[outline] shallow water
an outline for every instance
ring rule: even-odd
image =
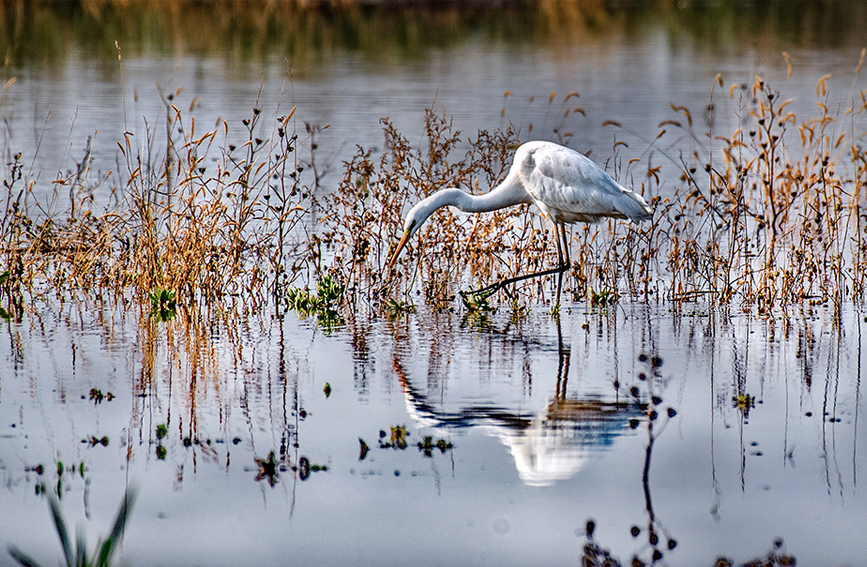
[[[585,521],[596,521],[595,541],[625,562],[636,554],[650,561],[649,525],[659,537],[658,547],[669,565],[709,565],[721,554],[742,562],[765,554],[778,537],[802,565],[857,565],[865,555],[866,501],[857,481],[865,457],[861,353],[862,313],[847,306],[837,324],[826,310],[797,311],[771,320],[714,311],[696,305],[678,313],[664,306],[623,304],[605,311],[576,306],[564,310],[559,323],[540,309],[515,322],[506,311],[479,322],[452,313],[411,315],[407,320],[358,321],[327,334],[313,321],[265,312],[246,317],[215,311],[164,323],[94,302],[35,301],[20,322],[7,323],[0,349],[0,461],[3,546],[14,544],[48,565],[60,555],[44,498],[33,494],[39,483],[59,492],[70,524],[86,525],[92,542],[106,532],[126,486],[139,490],[121,553],[131,565],[310,564],[576,564],[582,551]],[[277,474],[262,474],[256,459],[265,461],[273,450]],[[114,396],[97,403],[89,397],[92,387]],[[54,459],[67,467],[58,480]],[[167,427],[165,439],[156,436],[159,424]],[[67,471],[83,462],[85,473]]]
[[[778,537],[802,565],[860,565],[866,555],[867,503],[857,475],[864,467],[862,309],[845,305],[838,320],[825,308],[798,308],[769,319],[704,307],[629,304],[602,311],[577,304],[565,307],[558,323],[543,306],[514,321],[505,309],[480,322],[462,313],[420,313],[396,321],[358,319],[330,332],[291,313],[182,306],[178,320],[160,324],[133,302],[32,294],[20,321],[0,322],[0,565],[12,564],[5,547],[15,545],[45,564],[55,564],[61,553],[40,487],[60,493],[69,525],[85,525],[91,544],[106,533],[126,488],[138,493],[121,556],[130,565],[354,564],[359,565],[573,565],[581,561],[587,519],[595,520],[594,541],[627,564],[635,553],[648,562],[657,548],[668,565],[710,565],[721,555],[743,562],[767,554]],[[304,122],[328,127],[315,138],[324,184],[334,186],[355,146],[382,146],[381,117],[389,116],[412,143],[422,144],[423,110],[436,101],[466,135],[515,123],[523,138],[552,138],[568,92],[582,109],[562,125],[573,145],[604,163],[617,139],[621,170],[641,181],[632,156],[649,165],[665,159],[649,150],[663,120],[673,118],[669,102],[688,105],[702,121],[718,72],[725,84],[714,93],[716,125],[723,131],[736,123],[727,88],[761,73],[809,117],[819,78],[830,72],[831,102],[844,101],[865,86],[853,75],[863,43],[861,4],[801,2],[734,6],[715,3],[657,10],[628,7],[577,17],[510,10],[439,14],[422,26],[414,13],[330,14],[294,29],[278,18],[262,30],[235,13],[225,21],[199,12],[95,19],[80,12],[37,12],[19,27],[8,4],[0,5],[3,53],[0,146],[5,156],[21,150],[43,206],[50,201],[57,172],[74,167],[93,134],[93,172],[119,171],[116,141],[126,132],[160,134],[165,110],[156,83],[187,113],[192,100],[201,132],[225,118],[232,139],[256,105],[276,116],[297,104],[296,127],[310,150]],[[123,48],[123,78],[113,41]],[[679,183],[663,176],[661,192]],[[792,57],[792,78],[780,52]]]
[[[737,125],[737,103],[727,97],[731,84],[750,84],[760,74],[794,104],[790,108],[805,120],[814,115],[817,80],[829,73],[830,106],[851,104],[865,84],[855,72],[863,42],[857,23],[864,12],[861,3],[801,3],[739,6],[698,3],[690,9],[653,9],[627,3],[624,7],[547,13],[542,7],[415,12],[413,7],[304,18],[280,13],[260,14],[241,8],[226,9],[232,17],[200,6],[174,12],[107,10],[98,17],[81,10],[70,15],[41,8],[17,25],[14,8],[3,13],[9,30],[0,82],[9,83],[0,101],[0,146],[11,154],[22,151],[26,171],[38,177],[37,194],[45,208],[57,173],[75,169],[84,156],[88,137],[93,138],[91,185],[106,175],[119,188],[129,174],[116,145],[125,132],[134,133],[133,144],[148,156],[164,147],[166,103],[176,104],[189,131],[189,117],[195,115],[198,133],[228,125],[228,142],[244,141],[243,123],[257,106],[270,119],[298,107],[292,126],[302,138],[305,160],[315,142],[317,167],[324,185],[334,187],[342,176],[342,163],[358,148],[381,148],[384,140],[380,119],[388,117],[412,144],[422,145],[424,109],[433,107],[451,117],[465,138],[512,124],[521,131],[520,139],[562,139],[602,163],[610,161],[618,140],[619,178],[629,184],[641,184],[646,170],[628,161],[634,158],[645,166],[678,163],[680,148],[665,155],[676,134],[654,145],[664,120],[681,119],[669,104],[688,106],[700,131],[711,116],[718,134],[730,136]],[[661,191],[673,191],[677,178],[663,179]],[[264,120],[262,138],[272,136],[272,121]],[[789,53],[793,71],[790,78],[782,51]],[[324,128],[311,138],[306,125]],[[52,41],[25,42],[26,35]],[[97,201],[109,200],[104,188]],[[113,42],[120,44],[122,65]],[[613,119],[623,128],[603,124]]]

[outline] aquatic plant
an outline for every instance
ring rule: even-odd
[[[403,450],[407,448],[407,437],[411,435],[403,424],[398,426],[390,426],[390,432],[388,435],[388,441],[385,440],[387,433],[382,429],[379,434],[380,439],[379,444],[380,448],[388,448],[400,450]]]
[[[517,324],[528,316],[530,311],[527,305],[519,301],[518,298],[513,298],[510,304],[510,320],[512,324]]]
[[[9,279],[10,275],[9,269],[0,273],[0,290],[4,286]],[[11,316],[7,310],[0,304],[0,318],[7,320],[7,321],[11,319]]]
[[[158,321],[165,322],[173,320],[177,315],[177,310],[176,293],[172,290],[160,289],[148,292],[148,296],[151,302],[151,317],[156,318]]]
[[[276,484],[279,478],[279,463],[275,457],[274,451],[271,451],[266,459],[254,459],[258,468],[258,472],[256,478],[257,482],[267,478],[268,484],[272,487]]]
[[[416,312],[416,307],[409,303],[392,298],[385,303],[385,312],[388,319],[393,321],[403,316]]]
[[[709,139],[708,145],[697,144],[690,152],[691,161],[683,160],[682,179],[687,185],[663,206],[667,214],[660,230],[669,243],[665,251],[669,298],[680,300],[709,295],[721,304],[736,299],[766,313],[771,307],[799,302],[832,302],[837,306],[844,298],[863,299],[865,282],[865,226],[861,216],[861,203],[867,176],[864,155],[858,142],[864,132],[856,127],[867,110],[863,92],[838,111],[830,99],[825,76],[816,85],[818,115],[801,120],[788,108],[792,102],[758,76],[752,85],[732,84],[727,91],[740,125],[729,137],[717,134],[710,123],[706,137],[697,132],[688,109],[672,106],[679,118],[660,125],[687,133],[690,140]],[[858,76],[864,61],[864,50],[855,71]],[[718,76],[716,87],[723,87],[723,78]]]
[[[598,307],[607,307],[616,303],[618,298],[616,293],[609,289],[605,289],[598,291],[591,289],[589,300],[591,306]]]
[[[488,302],[490,295],[486,293],[470,292],[458,292],[465,309],[461,321],[461,327],[470,327],[480,329],[489,329],[492,323],[491,316],[498,310]]]
[[[587,519],[584,536],[585,540],[582,550],[581,563],[582,567],[619,567],[623,565],[610,550],[600,545],[594,536],[596,525],[592,519]],[[746,567],[782,567],[793,566],[797,564],[796,558],[786,553],[785,546],[782,539],[778,539],[773,542],[772,547],[767,554],[744,563],[736,562],[724,556],[719,557],[713,562],[713,567],[732,567],[737,564]],[[656,564],[663,559],[663,552],[656,549],[647,562],[635,554],[627,564],[636,567],[643,567]],[[675,539],[667,538],[664,546],[669,552],[677,547],[678,543]],[[638,526],[633,526],[630,530],[632,536],[637,537],[642,532]],[[650,545],[655,546],[661,543],[657,537],[656,542]]]
[[[441,455],[453,448],[453,444],[444,439],[437,439],[435,440],[433,436],[423,436],[422,441],[417,443],[418,450],[427,458],[432,458],[434,449],[440,450]]]
[[[308,479],[311,473],[316,472],[324,472],[328,470],[328,465],[312,464],[308,458],[303,456],[299,459],[297,465],[286,464],[282,458],[278,459],[272,450],[266,459],[255,459],[258,470],[256,481],[267,480],[270,486],[274,487],[279,480],[280,476],[280,472],[290,470],[298,475],[298,479],[304,481]]]
[[[358,460],[363,461],[366,457],[370,450],[370,448],[363,439],[359,438],[359,455]]]
[[[103,393],[100,389],[96,388],[92,388],[89,392],[88,397],[96,405],[100,404],[104,400],[108,401],[112,401],[114,398],[114,394],[110,392]]]
[[[459,294],[463,304],[469,313],[488,313],[494,311],[488,300],[493,293],[480,292],[471,290],[466,292],[460,291]]]
[[[156,320],[174,319],[177,296],[187,303],[223,301],[242,296],[251,309],[269,300],[316,319],[327,330],[344,324],[342,312],[404,315],[418,298],[437,310],[453,309],[458,295],[469,312],[479,312],[503,299],[524,304],[550,301],[554,290],[552,277],[495,285],[504,279],[542,269],[550,262],[551,233],[539,216],[523,205],[474,219],[441,209],[390,271],[385,268],[402,227],[403,211],[412,203],[444,187],[460,187],[477,194],[502,181],[522,135],[513,127],[463,137],[446,113],[432,107],[424,116],[424,140],[416,148],[387,120],[382,121],[385,145],[381,152],[359,147],[330,191],[319,191],[324,172],[316,158],[319,125],[297,123],[296,108],[267,115],[257,102],[239,127],[224,122],[202,133],[195,120],[195,100],[182,110],[183,90],[161,95],[166,129],[161,153],[153,148],[155,133],[149,126],[141,139],[126,131],[118,143],[123,168],[117,178],[97,177],[90,169],[90,141],[85,143],[81,161],[54,181],[54,198],[68,207],[49,214],[34,204],[35,179],[23,170],[20,154],[11,153],[2,175],[5,201],[0,201],[0,318],[11,319],[21,313],[25,294],[46,288],[122,294],[132,291],[150,300]],[[867,287],[867,226],[861,204],[867,194],[867,153],[861,147],[867,92],[855,92],[843,108],[833,105],[825,76],[816,85],[816,115],[797,116],[789,99],[758,76],[752,84],[727,84],[718,76],[704,121],[695,120],[691,110],[675,104],[645,154],[668,160],[665,168],[650,159],[631,159],[622,172],[655,207],[654,222],[641,226],[612,221],[572,229],[572,264],[563,281],[566,298],[604,307],[619,298],[684,302],[701,298],[717,304],[735,303],[764,314],[791,304],[863,301]],[[584,119],[573,93],[545,97],[552,110],[551,135],[568,143],[570,119]],[[617,154],[635,138],[626,126],[610,119],[604,123],[624,134],[615,141],[609,167],[623,169]],[[719,132],[717,116],[725,106],[736,120],[734,132]],[[99,191],[124,198],[97,205]]]
[[[163,444],[163,440],[165,439],[168,433],[168,427],[164,424],[160,424],[156,426],[155,433],[157,440],[157,446],[155,449],[155,453],[158,460],[165,460],[167,454],[167,450]]]
[[[65,463],[59,459],[55,463],[55,472],[56,478],[51,488],[53,494],[61,498],[64,492],[64,487],[70,476],[74,477],[76,474],[83,478],[87,469],[83,460],[77,464],[73,463]],[[35,488],[36,494],[44,494],[48,493],[48,486],[43,482],[38,482]],[[28,469],[34,471],[41,477],[47,468],[40,464],[34,467],[28,467]],[[81,441],[87,443],[87,438]],[[109,443],[106,437],[105,444]]]
[[[312,294],[307,288],[290,288],[286,290],[286,303],[289,308],[296,311],[300,317],[304,318],[315,315],[319,324],[326,330],[332,330],[346,322],[339,312],[344,293],[345,287],[327,274],[317,283],[316,294]]]
[[[732,398],[732,405],[739,410],[743,416],[744,419],[749,419],[749,414],[751,409],[755,408],[755,398],[749,394],[740,394]]]
[[[70,538],[68,529],[60,507],[59,499],[51,493],[47,498],[52,517],[61,545],[67,567],[109,567],[122,537],[135,500],[136,492],[132,489],[128,489],[126,493],[107,537],[103,540],[98,540],[92,555],[89,557],[84,531],[78,531],[74,546]],[[13,545],[7,549],[10,554],[22,567],[39,567],[39,563]]]

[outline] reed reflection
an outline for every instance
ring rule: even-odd
[[[427,532],[437,533],[456,510],[478,525],[483,514],[465,505],[470,490],[484,511],[500,505],[499,514],[550,515],[552,524],[567,525],[569,552],[600,563],[611,551],[652,564],[661,553],[670,564],[711,565],[707,536],[719,541],[719,555],[776,559],[796,556],[807,564],[845,564],[865,547],[854,534],[863,523],[864,493],[857,489],[857,471],[863,467],[864,441],[859,429],[863,313],[848,306],[838,318],[831,309],[806,309],[775,320],[728,313],[623,304],[603,310],[573,308],[559,321],[538,310],[517,321],[494,312],[484,327],[463,326],[456,313],[414,314],[395,321],[354,319],[331,334],[291,316],[181,306],[174,321],[161,321],[148,315],[149,305],[121,310],[97,301],[29,301],[20,321],[7,322],[0,345],[0,455],[8,492],[0,504],[27,512],[37,482],[76,498],[92,484],[94,509],[104,489],[110,514],[117,503],[113,492],[130,478],[143,482],[142,508],[147,510],[162,487],[166,517],[159,521],[169,543],[201,552],[208,539],[190,542],[184,509],[205,510],[208,529],[229,516],[258,527],[266,504],[281,529],[308,543],[322,531],[320,509],[338,505],[347,518],[327,535],[373,523],[380,534],[411,504],[434,515],[415,514]],[[395,426],[388,442],[409,450],[387,450],[355,441],[383,428],[384,415]],[[16,521],[3,524],[5,541],[29,550],[38,548]],[[513,477],[504,482],[498,471],[467,466],[494,454]],[[479,531],[457,527],[448,542],[456,546],[477,544]],[[415,443],[428,455],[447,454],[453,474],[426,462],[413,448]],[[142,512],[135,521],[146,532],[154,518]],[[142,546],[135,563],[156,563]],[[39,525],[48,525],[43,503],[37,503]],[[469,431],[483,433],[470,441],[452,438]],[[62,475],[54,470],[54,456],[68,465]],[[102,402],[87,396],[91,388],[107,394]],[[748,413],[737,397],[755,399]],[[593,531],[582,528],[589,517],[598,521]],[[538,532],[526,531],[528,545],[534,545]],[[582,541],[572,536],[574,528],[588,532]],[[93,436],[108,442],[93,445],[82,440]],[[415,430],[429,427],[441,433],[432,436]],[[506,490],[521,496],[504,504]],[[322,391],[327,382],[335,388],[330,397]],[[401,489],[408,498],[392,498]]]

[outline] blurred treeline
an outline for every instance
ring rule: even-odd
[[[623,1],[579,0],[451,0],[444,1],[276,0],[71,0],[58,1],[0,0],[0,64],[4,68],[56,64],[73,52],[86,59],[116,61],[115,41],[119,42],[125,55],[206,55],[245,61],[282,56],[301,69],[315,65],[318,58],[338,50],[352,50],[377,59],[416,57],[433,47],[444,47],[475,38],[515,45],[593,44],[599,38],[613,34],[625,38],[662,29],[667,29],[670,41],[694,41],[712,49],[733,50],[764,44],[808,47],[850,45],[860,47],[863,42],[863,23],[867,21],[867,3],[842,0],[820,1],[797,0],[754,2],[727,0],[714,1],[632,0]],[[116,66],[106,65],[108,73]]]

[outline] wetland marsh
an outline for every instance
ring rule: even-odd
[[[116,559],[130,565],[473,565],[584,564],[726,565],[761,559],[770,565],[860,565],[866,556],[867,502],[858,481],[864,465],[862,338],[867,259],[864,47],[860,24],[867,14],[858,2],[526,3],[308,5],[292,2],[217,3],[88,1],[65,3],[0,2],[0,151],[3,157],[0,232],[0,565],[14,565],[11,545],[47,566],[62,559],[46,496],[56,494],[71,532],[80,525],[91,543],[107,534],[125,492],[137,494]],[[440,212],[389,273],[385,268],[411,204],[441,187],[456,186],[481,194],[504,177],[516,144],[532,139],[556,140],[585,153],[653,204],[654,220],[641,226],[614,221],[572,228],[572,260],[560,307],[551,306],[554,278],[522,282],[479,304],[463,304],[456,293],[553,263],[550,227],[537,211],[522,206],[485,216]]]

